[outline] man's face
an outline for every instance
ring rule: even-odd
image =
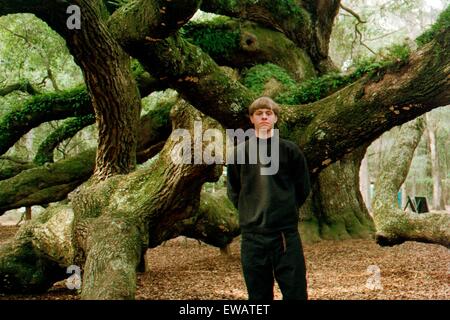
[[[274,112],[270,109],[266,108],[261,108],[263,109],[258,109],[250,116],[250,120],[254,126],[255,130],[258,131],[269,131],[273,129],[274,125],[277,121],[277,117]]]

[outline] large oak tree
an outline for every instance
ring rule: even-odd
[[[336,70],[327,53],[334,19],[339,9],[340,1],[270,1],[130,0],[120,6],[97,0],[34,0],[20,1],[0,0],[0,15],[30,12],[44,21],[64,38],[71,54],[83,72],[86,87],[49,96],[37,94],[22,109],[0,120],[0,150],[3,154],[27,131],[43,122],[71,117],[79,120],[66,123],[71,130],[55,133],[32,165],[11,166],[8,172],[2,172],[0,210],[47,203],[63,199],[69,191],[70,203],[51,207],[38,218],[24,225],[13,240],[0,247],[0,292],[35,292],[47,289],[56,281],[64,278],[67,265],[83,266],[82,298],[117,299],[134,298],[137,271],[142,265],[144,251],[182,233],[223,248],[239,233],[235,211],[224,194],[212,195],[200,193],[203,182],[217,180],[222,170],[222,164],[175,164],[170,157],[178,136],[172,129],[183,128],[194,134],[196,120],[202,120],[203,129],[247,128],[246,108],[259,95],[239,82],[217,62],[235,67],[245,64],[272,62],[284,67],[298,82]],[[295,105],[282,104],[281,131],[305,151],[318,200],[310,199],[309,221],[323,227],[319,232],[335,227],[350,230],[362,235],[372,225],[351,180],[368,144],[392,127],[405,123],[433,109],[450,104],[450,35],[448,22],[437,26],[430,40],[403,60],[388,64],[359,77],[350,78],[318,99]],[[248,22],[241,25],[228,21],[210,28],[234,39],[227,55],[208,50],[194,39],[206,26],[186,25],[198,8]],[[94,114],[99,133],[98,148],[52,164],[51,150],[56,144],[93,121],[81,118]],[[175,89],[180,98],[170,105],[162,105],[140,120],[141,99],[151,91],[169,87]],[[320,214],[328,210],[317,210],[317,204],[337,201],[323,187],[334,183],[343,178],[342,191],[349,194],[348,207],[342,209],[343,214]],[[75,4],[81,13],[81,29],[69,29],[67,7]],[[136,164],[156,155],[151,165],[136,170]],[[131,67],[131,56],[145,69],[135,73]],[[209,141],[191,141],[194,149],[198,142],[207,148]],[[440,235],[433,241],[447,245]],[[435,222],[448,225],[448,219]],[[407,240],[408,233],[402,233],[402,239]]]

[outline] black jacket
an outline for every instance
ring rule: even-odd
[[[227,194],[239,212],[239,219],[242,232],[269,233],[289,229],[297,229],[298,221],[298,209],[305,201],[310,191],[309,174],[305,157],[296,144],[284,139],[279,138],[279,169],[274,175],[261,175],[261,167],[265,167],[260,160],[253,164],[249,163],[249,144],[252,139],[261,140],[253,136],[245,142],[245,164],[236,164],[236,157],[232,164],[227,164]],[[269,138],[267,142],[268,155],[274,161],[276,154],[272,156],[270,152],[273,139]],[[238,147],[234,147],[236,156]]]

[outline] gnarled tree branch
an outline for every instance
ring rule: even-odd
[[[25,92],[31,95],[36,95],[40,92],[36,89],[34,87],[28,80],[24,81],[9,85],[5,87],[0,89],[0,96],[5,96],[12,92],[16,91],[20,91]]]
[[[307,51],[321,74],[336,69],[328,55],[328,49],[331,32],[334,19],[338,12],[340,0],[336,0],[330,1],[326,0],[312,1],[272,1],[270,0],[256,1],[247,0],[235,2],[220,0],[204,0],[200,8],[204,11],[215,13],[257,22],[282,32],[299,47]]]

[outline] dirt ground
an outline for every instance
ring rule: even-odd
[[[310,299],[319,300],[338,299],[363,300],[367,299],[410,300],[450,300],[450,250],[438,245],[409,242],[393,247],[381,247],[375,244],[373,240],[347,240],[345,241],[325,241],[310,245],[304,245],[308,274],[308,290]],[[246,291],[241,272],[239,257],[239,237],[230,245],[230,255],[222,255],[219,249],[203,244],[197,241],[180,237],[148,251],[146,256],[148,271],[138,274],[137,299],[170,299],[189,300],[193,299],[204,300],[230,299],[235,300],[246,299]],[[45,294],[35,295],[0,295],[0,299],[64,300],[79,299],[76,291],[67,289],[64,281],[58,283]],[[13,236],[18,228],[10,226],[0,226],[0,243]],[[281,299],[281,294],[276,286],[275,299]]]

